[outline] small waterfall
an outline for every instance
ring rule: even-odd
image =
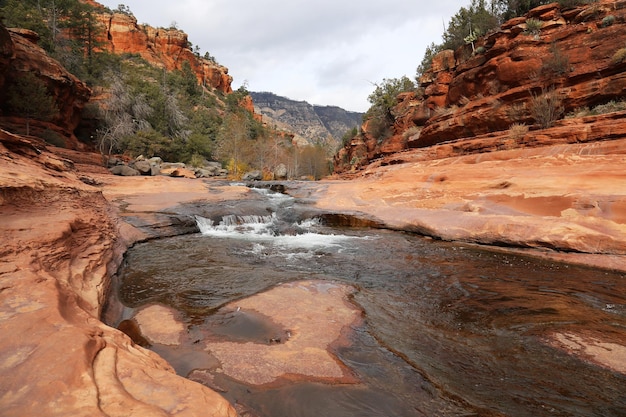
[[[199,216],[195,216],[198,227],[202,235],[217,238],[224,238],[255,242],[253,247],[244,253],[253,253],[263,257],[268,256],[277,256],[289,259],[294,257],[315,256],[343,251],[346,247],[347,242],[356,237],[343,234],[336,234],[321,224],[321,219],[308,217],[303,219],[298,216],[298,211],[294,206],[296,199],[288,195],[279,193],[267,189],[253,188],[251,189],[266,198],[263,204],[256,207],[256,211],[264,206],[269,215],[252,215],[233,214],[225,215],[220,219],[213,220]]]
[[[230,215],[224,216],[217,226],[213,220],[199,216],[195,216],[198,227],[200,231],[203,235],[220,236],[224,237],[231,235],[258,235],[273,236],[273,227],[276,223],[276,214],[266,216],[256,215],[243,215],[245,216]]]
[[[273,248],[283,256],[288,256],[292,249],[301,254],[301,251],[342,251],[342,243],[355,238],[349,235],[320,233],[321,226],[319,219],[313,218],[307,219],[294,223],[287,223],[279,219],[274,212],[272,215],[263,216],[257,215],[228,215],[223,217],[217,225],[213,220],[196,215],[196,222],[202,235],[218,238],[227,238],[252,241],[257,242],[255,251],[267,253],[268,248]]]

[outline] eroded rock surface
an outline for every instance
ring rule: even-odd
[[[135,314],[134,319],[141,330],[141,334],[151,343],[157,343],[165,345],[176,345],[180,344],[182,334],[185,330],[185,327],[181,321],[176,318],[177,312],[164,306],[158,305],[153,305],[140,310]]]
[[[623,122],[608,122],[617,129],[605,128],[605,116],[576,117],[597,106],[621,100],[626,92],[626,60],[619,58],[626,36],[626,1],[604,0],[577,7],[567,7],[554,3],[538,7],[524,16],[512,19],[476,42],[476,51],[468,44],[455,51],[446,50],[434,57],[432,67],[419,80],[420,92],[407,92],[397,96],[397,105],[391,109],[394,118],[389,137],[382,137],[376,133],[381,128],[369,120],[362,125],[362,132],[335,155],[335,171],[340,173],[364,167],[374,160],[412,148],[421,148],[443,143],[459,144],[456,152],[474,153],[490,151],[489,145],[502,148],[542,146],[547,144],[574,143],[578,141],[607,140],[626,137]],[[526,29],[529,18],[539,21],[542,27],[538,33],[531,33]],[[530,131],[521,138],[510,132],[511,127],[525,125]],[[540,107],[545,100],[553,100],[547,109]],[[540,130],[553,125],[558,129],[545,132]],[[464,139],[474,143],[476,147],[468,146]]]
[[[251,198],[251,191],[245,187],[181,178],[159,177],[117,177],[100,170],[75,172],[84,165],[48,153],[41,143],[0,132],[0,228],[3,241],[0,258],[0,414],[10,416],[37,415],[122,415],[126,416],[181,415],[235,416],[233,409],[218,395],[196,383],[177,376],[161,357],[132,343],[126,335],[101,323],[99,318],[109,285],[109,276],[120,265],[122,253],[132,241],[180,233],[181,223],[194,218],[180,214],[179,203],[221,202]],[[626,159],[622,140],[590,143],[564,144],[535,148],[495,150],[482,154],[453,155],[455,145],[448,144],[406,152],[381,160],[350,181],[308,182],[289,187],[289,192],[325,210],[375,219],[377,224],[446,239],[544,249],[545,256],[625,270],[626,175],[620,168]],[[207,348],[221,361],[225,373],[252,384],[270,384],[280,378],[342,379],[350,377],[328,350],[328,345],[341,338],[341,330],[360,315],[342,300],[347,290],[341,287],[321,288],[313,284],[295,284],[230,304],[229,309],[256,310],[268,316],[292,335],[283,342],[274,344],[209,341]],[[557,340],[577,354],[591,355],[584,345],[596,345],[598,351],[621,348],[615,340],[576,339],[581,335],[566,335]],[[312,366],[292,360],[305,354]]]
[[[32,134],[40,134],[47,130],[51,130],[70,147],[79,149],[85,147],[74,137],[74,131],[80,122],[82,110],[91,96],[91,90],[80,80],[63,67],[59,62],[52,58],[40,47],[36,43],[37,34],[26,30],[12,29],[8,30],[0,24],[0,94],[5,97],[9,86],[26,73],[35,74],[45,85],[48,92],[53,98],[58,111],[50,122],[44,122],[36,120],[30,120]],[[21,117],[9,117],[5,114],[0,119],[2,126],[9,127],[14,131],[23,131],[27,121]]]
[[[454,144],[446,144],[390,156],[371,165],[352,180],[311,184],[294,191],[295,197],[314,198],[316,206],[331,211],[355,212],[371,216],[391,228],[413,231],[445,240],[458,240],[498,246],[544,248],[570,253],[580,253],[578,259],[605,267],[624,269],[626,250],[626,176],[621,167],[626,161],[626,140],[581,144],[568,144],[526,149],[514,149],[452,157],[437,157],[437,153],[450,154]],[[594,260],[589,255],[601,255]]]
[[[300,379],[312,379],[345,382],[352,380],[346,369],[329,350],[331,345],[339,340],[348,327],[360,317],[360,311],[345,301],[351,290],[348,286],[319,281],[300,281],[281,285],[265,292],[229,304],[225,308],[231,310],[250,309],[264,314],[285,328],[285,337],[270,343],[208,342],[205,348],[221,362],[221,369],[226,375],[246,383],[257,385],[272,383],[281,377],[290,377]]]
[[[228,68],[218,64],[213,60],[201,58],[195,54],[190,48],[187,34],[176,28],[155,28],[148,25],[139,25],[134,15],[118,12],[107,12],[99,3],[91,1],[98,11],[97,18],[104,29],[101,41],[105,48],[114,54],[138,54],[152,64],[171,70],[181,69],[184,63],[188,63],[200,83],[208,85],[224,93],[232,93],[232,78],[228,73]]]
[[[109,278],[121,261],[121,255],[133,238],[132,233],[125,233],[110,206],[98,189],[82,182],[70,168],[70,163],[44,151],[41,145],[0,131],[0,228],[3,241],[0,257],[0,413],[6,416],[44,415],[49,416],[235,416],[235,411],[221,396],[198,384],[177,376],[169,364],[157,355],[132,343],[124,334],[103,324],[99,318],[109,287]]]

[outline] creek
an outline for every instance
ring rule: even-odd
[[[212,388],[216,387],[234,404],[240,404],[241,415],[270,417],[347,416],[626,416],[626,376],[593,363],[589,358],[572,355],[550,342],[553,334],[586,334],[626,342],[626,290],[624,274],[542,260],[453,242],[442,242],[402,232],[368,228],[331,227],[310,214],[310,210],[287,195],[260,190],[253,213],[196,218],[201,233],[141,243],[130,249],[120,273],[119,298],[126,308],[119,321],[130,318],[137,309],[157,303],[178,310],[192,341],[176,347],[152,344],[151,348],[169,361],[181,376],[200,370],[209,374]],[[221,314],[219,308],[227,303],[257,294],[285,282],[317,280],[346,284],[355,288],[350,301],[363,311],[363,322],[353,326],[347,336],[350,343],[334,346],[334,354],[359,379],[357,383],[330,383],[322,381],[288,380],[266,386],[249,385],[221,373],[216,359],[203,348],[202,339],[208,337],[260,343],[277,331],[252,319],[240,320]]]

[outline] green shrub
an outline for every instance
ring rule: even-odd
[[[600,114],[604,114],[609,113],[626,110],[626,101],[618,101],[612,100],[604,104],[599,105],[593,108],[592,112],[597,115]]]
[[[403,138],[406,140],[413,136],[418,135],[419,135],[422,129],[422,127],[418,126],[413,126],[403,132]]]
[[[341,142],[343,147],[347,146],[351,141],[358,133],[358,129],[355,127],[350,130],[347,131],[342,137],[342,138]]]
[[[42,139],[43,139],[48,143],[52,145],[57,147],[64,148],[66,147],[65,139],[63,136],[56,132],[50,129],[46,129],[41,135]]]
[[[603,18],[601,23],[602,27],[606,27],[610,26],[614,23],[616,19],[614,15],[608,15]]]
[[[524,137],[527,133],[529,129],[527,125],[519,123],[515,123],[510,126],[509,131],[509,135],[511,139],[518,140]]]
[[[200,155],[196,153],[194,153],[191,157],[188,164],[196,168],[200,168],[204,166],[205,162],[205,158]]]
[[[392,113],[393,107],[397,105],[397,95],[403,92],[414,91],[416,86],[408,77],[404,76],[400,78],[388,79],[383,79],[383,83],[375,84],[375,89],[368,97],[368,101],[372,104],[366,113],[364,119],[369,120],[369,131],[380,143],[386,138],[391,135],[391,127],[394,121],[394,117]]]
[[[541,69],[543,74],[561,76],[568,73],[570,70],[570,65],[568,56],[563,53],[557,46],[556,43],[553,43],[550,48],[551,54],[544,62]]]
[[[507,114],[509,118],[513,121],[519,121],[524,119],[528,113],[527,107],[526,103],[515,103],[510,106],[507,110]]]

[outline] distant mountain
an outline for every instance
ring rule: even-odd
[[[255,112],[262,115],[264,122],[277,128],[287,130],[295,134],[299,142],[305,141],[309,143],[324,142],[330,140],[335,143],[339,143],[346,132],[361,125],[363,113],[351,112],[336,106],[324,106],[312,105],[305,101],[297,101],[268,92],[250,92],[254,102]]]

